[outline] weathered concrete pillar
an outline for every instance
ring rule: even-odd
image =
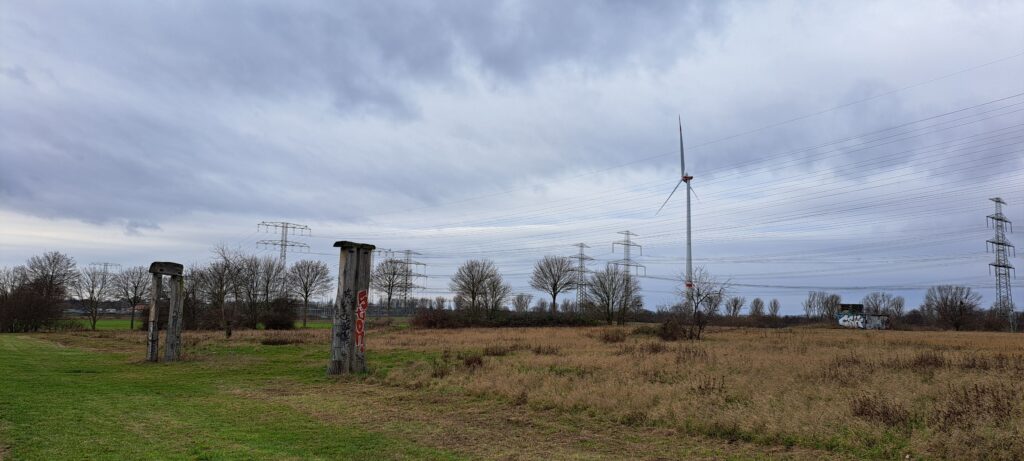
[[[170,301],[167,326],[166,341],[164,359],[167,362],[177,361],[180,357],[182,348],[181,343],[181,337],[183,318],[184,282],[182,275],[172,275],[170,278]]]
[[[181,317],[180,312],[175,316],[175,304],[181,305],[182,299],[182,283],[183,265],[171,262],[153,262],[150,267],[149,272],[153,274],[152,293],[151,297],[148,334],[147,361],[158,362],[159,343],[158,320],[158,302],[161,291],[162,277],[169,274],[172,278],[171,301],[168,326],[167,345],[165,349],[165,360],[173,360],[168,358],[173,352],[176,359],[180,350],[180,326]],[[177,334],[172,334],[172,322],[176,317],[177,321]]]
[[[354,331],[354,357],[352,371],[356,373],[367,371],[365,355],[365,327],[369,296],[369,285],[372,268],[372,252],[375,246],[363,244],[358,250],[358,262],[355,280],[356,293]]]
[[[146,360],[152,362],[158,361],[159,338],[158,327],[158,302],[162,286],[162,275],[157,273],[153,273],[152,278],[149,316],[148,320],[147,353]]]
[[[362,340],[362,323],[357,325],[357,308],[360,304],[360,292],[364,300],[368,300],[367,294],[369,279],[370,256],[375,246],[345,241],[338,241],[333,245],[340,248],[338,282],[338,288],[333,316],[331,352],[327,371],[327,375],[334,375],[365,371],[365,358],[360,359],[365,351],[362,343],[358,348],[356,344],[357,337]],[[363,315],[365,321],[365,311]]]

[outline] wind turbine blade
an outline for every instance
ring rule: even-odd
[[[684,181],[680,180],[665,201],[661,206],[656,214],[656,216],[659,214],[674,194],[678,188],[680,184],[684,183],[682,182]]]
[[[688,191],[692,193],[697,200],[700,201],[700,200],[695,191],[688,183]]]
[[[686,175],[684,149],[682,128],[681,125],[681,114],[678,119],[679,121],[679,133],[680,145],[681,167],[681,175]]]

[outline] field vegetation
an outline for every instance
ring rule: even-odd
[[[1020,398],[1024,379],[1024,336],[999,333],[963,332],[859,331],[818,328],[751,329],[710,327],[702,341],[665,341],[658,338],[658,326],[421,330],[396,324],[376,326],[369,334],[369,374],[337,380],[324,377],[329,331],[321,329],[282,331],[241,330],[229,339],[216,332],[185,332],[185,362],[173,364],[143,364],[144,336],[138,332],[109,330],[0,336],[0,375],[0,443],[13,459],[166,457],[219,459],[346,458],[609,458],[668,459],[691,458],[804,458],[1021,459],[1024,455],[1024,417]],[[170,428],[166,439],[157,432]]]

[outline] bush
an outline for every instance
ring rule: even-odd
[[[671,317],[662,323],[659,328],[657,334],[660,339],[667,341],[676,341],[688,338],[688,332],[686,326],[676,317]]]
[[[606,329],[600,334],[599,338],[602,342],[607,343],[617,343],[624,342],[627,336],[626,331],[619,329]]]
[[[900,403],[891,401],[876,395],[863,395],[854,398],[850,403],[851,413],[857,417],[868,421],[881,423],[891,427],[905,426],[911,421],[911,413]]]
[[[659,335],[660,328],[655,326],[649,325],[643,325],[635,327],[630,334],[638,336],[655,336]]]
[[[287,298],[278,298],[271,302],[269,308],[263,315],[261,320],[266,330],[289,330],[294,328],[298,316],[295,302]]]

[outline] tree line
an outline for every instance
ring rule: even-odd
[[[277,258],[252,255],[218,246],[211,262],[205,265],[195,264],[186,267],[184,275],[183,325],[187,329],[222,329],[229,338],[236,328],[255,328],[260,324],[268,328],[292,328],[300,309],[302,323],[306,325],[310,300],[331,291],[333,284],[328,266],[321,261],[301,260],[286,268]],[[0,268],[0,332],[27,332],[60,327],[65,301],[72,300],[84,309],[90,328],[95,329],[104,306],[114,301],[126,304],[130,311],[130,325],[134,330],[136,323],[136,306],[150,303],[152,277],[145,266],[129,267],[115,273],[94,266],[79,268],[74,258],[63,253],[53,251],[27,259],[25,264],[10,268]],[[161,322],[165,321],[168,296],[166,288],[157,296]]]

